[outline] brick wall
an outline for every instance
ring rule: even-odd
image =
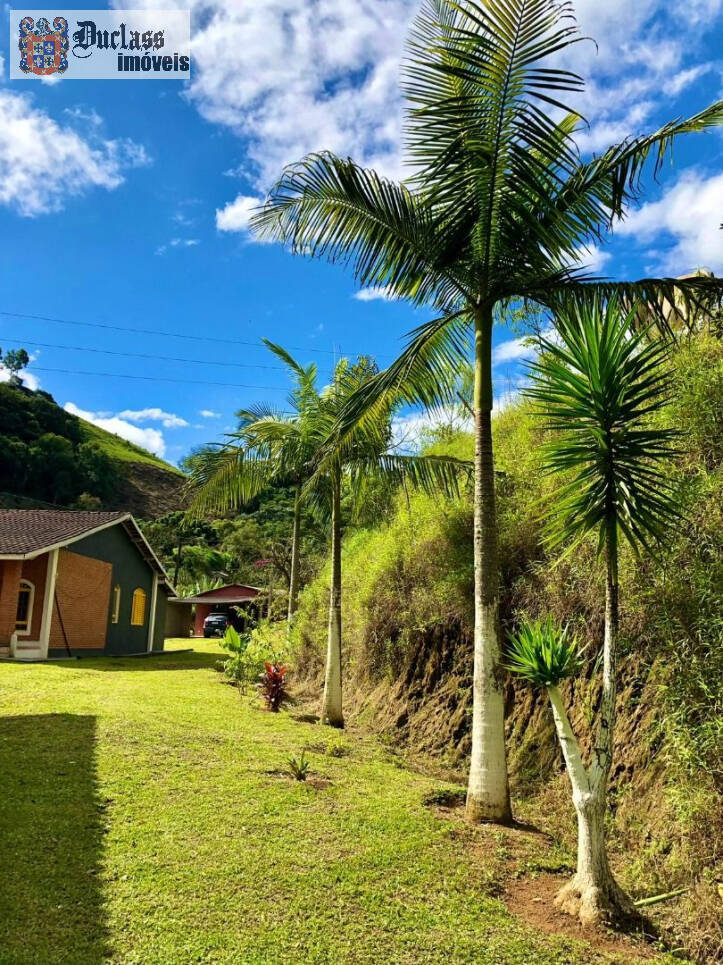
[[[22,565],[21,561],[9,560],[0,561],[0,646],[5,647],[9,645],[11,635],[14,633],[17,613],[18,596]]]
[[[49,648],[60,650],[66,648],[58,611],[59,607],[71,650],[92,649],[105,649],[110,602],[112,565],[103,561],[61,550],[59,557],[56,587],[57,604],[54,603]]]

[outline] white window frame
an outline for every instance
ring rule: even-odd
[[[29,590],[28,619],[27,626],[24,630],[17,627],[17,622],[16,620],[15,632],[17,636],[30,636],[32,632],[33,613],[35,593],[35,586],[32,581],[25,579],[21,579],[19,584],[18,603],[19,601],[20,590],[24,589]]]
[[[113,589],[111,621],[111,624],[115,625],[119,623],[122,590],[120,584],[116,584]]]

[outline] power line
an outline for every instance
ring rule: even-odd
[[[181,383],[187,385],[207,385],[221,387],[226,387],[288,392],[288,387],[255,385],[223,382],[208,380],[201,380],[190,378],[176,378],[153,376],[145,376],[117,373],[99,372],[43,367],[33,365],[30,374],[37,372],[49,372],[70,375],[93,376],[108,378],[119,378],[148,381]]]
[[[207,343],[212,342],[216,343],[240,345],[248,347],[261,348],[263,343],[234,339],[184,334],[170,331],[129,327],[96,322],[92,322],[4,311],[0,309],[0,315],[5,317],[87,327],[136,334],[153,335]],[[294,351],[318,353],[335,356],[334,350],[289,345],[284,347]],[[359,355],[368,355],[373,354],[368,352],[353,353]],[[381,355],[377,357],[393,357],[388,355]]]
[[[81,346],[36,342],[23,339],[15,339],[2,336],[3,341],[25,346],[87,352],[112,356],[164,361],[182,362],[197,365],[209,365],[283,371],[288,371],[284,366],[220,361],[209,359],[194,359],[151,354],[123,352]]]

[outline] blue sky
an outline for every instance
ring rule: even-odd
[[[284,402],[284,374],[258,342],[262,335],[291,348],[301,361],[316,360],[324,378],[336,353],[370,353],[386,363],[427,313],[375,297],[360,298],[351,275],[336,267],[292,257],[276,246],[254,244],[245,229],[249,210],[284,164],[311,150],[329,148],[396,176],[402,175],[398,75],[405,25],[418,7],[413,0],[210,0],[192,5],[193,76],[190,82],[132,81],[9,81],[7,58],[17,56],[4,8],[0,46],[0,347],[26,346],[34,357],[29,377],[64,404],[175,462],[194,446],[219,437],[233,422],[233,411],[257,399]],[[665,0],[582,0],[575,5],[583,32],[599,42],[578,44],[568,63],[590,80],[580,105],[592,124],[581,143],[588,152],[698,109],[723,96],[723,0],[696,0],[683,6]],[[715,132],[681,140],[658,185],[650,181],[645,201],[604,248],[581,256],[599,271],[620,278],[655,272],[683,273],[700,266],[723,272],[723,136]],[[516,384],[523,348],[503,329],[496,333],[496,380],[501,396]],[[32,319],[32,315],[86,323],[82,325]],[[170,334],[134,334],[117,328],[146,329]],[[128,0],[128,8],[159,5]],[[182,361],[130,355],[169,356]]]

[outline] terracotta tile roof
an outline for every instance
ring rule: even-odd
[[[244,602],[252,600],[259,596],[262,592],[260,588],[247,585],[231,584],[200,593],[190,597],[183,598],[180,602],[189,603],[216,603],[231,604]]]
[[[81,536],[86,533],[113,522],[128,519],[130,514],[123,512],[99,512],[64,510],[38,510],[0,509],[0,555],[27,555]]]

